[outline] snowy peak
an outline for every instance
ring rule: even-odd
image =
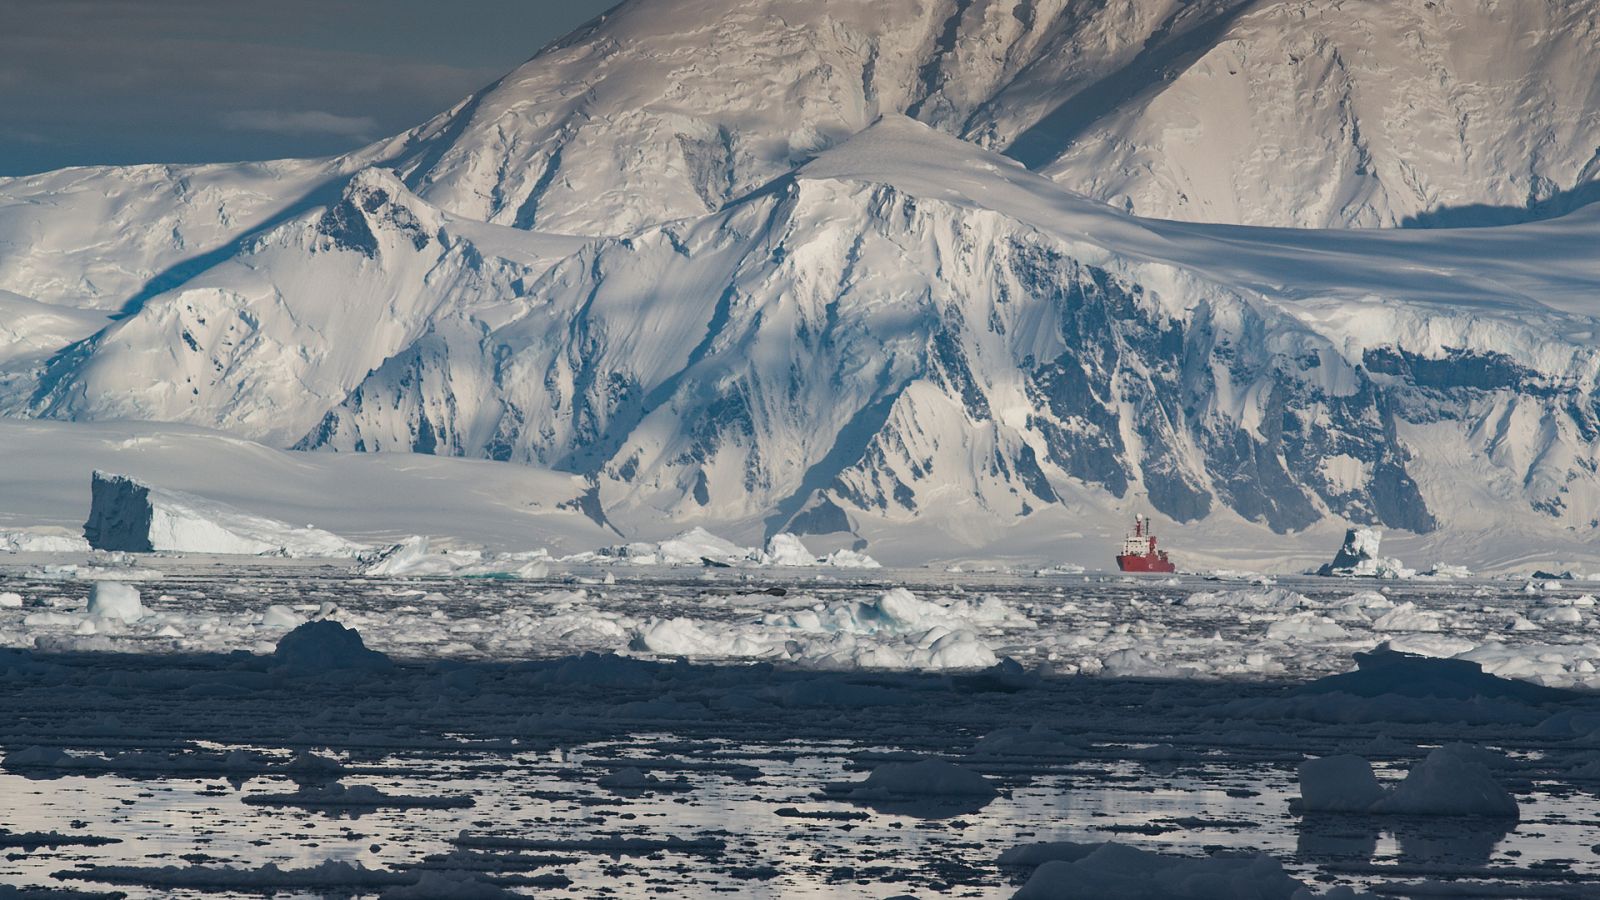
[[[926,124],[904,115],[891,113],[880,116],[865,128],[797,168],[797,176],[804,178],[838,178],[881,182],[893,178],[927,173],[933,175],[955,171],[971,170],[990,175],[1008,168],[1025,173],[1025,168],[1012,159],[943,133]]]
[[[733,8],[700,0],[631,2],[533,59],[456,112],[436,145],[405,171],[421,195],[445,209],[500,224],[584,234],[619,234],[653,223],[711,212],[859,132],[881,115],[908,115],[945,133],[1012,156],[1075,191],[1141,215],[1244,224],[1322,227],[1506,222],[1566,211],[1596,198],[1600,65],[1591,54],[1600,0],[1530,3],[1509,11],[1473,3],[1352,4],[1326,0],[1269,2],[1140,0],[1094,5],[1011,0],[900,2],[766,0]]]
[[[384,246],[378,235],[407,241],[414,251],[423,251],[436,236],[442,216],[419,202],[393,173],[378,169],[366,169],[357,173],[347,185],[340,200],[321,214],[316,223],[316,233],[326,238],[330,249],[359,253],[374,260]]]

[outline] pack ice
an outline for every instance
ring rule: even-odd
[[[823,556],[814,555],[797,535],[784,532],[772,535],[765,548],[745,547],[712,533],[703,527],[696,526],[660,542],[634,542],[567,557],[567,562],[620,563],[643,566],[772,567],[829,567],[851,569],[875,569],[881,566],[873,557],[854,550],[840,549]]]
[[[366,549],[328,532],[309,526],[300,527],[238,510],[221,503],[187,493],[154,487],[127,476],[96,471],[92,475],[91,510],[83,532],[90,546],[100,550],[140,552],[164,551],[208,554],[275,555],[293,557],[351,557]]]

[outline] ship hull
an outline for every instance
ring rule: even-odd
[[[1171,573],[1176,571],[1176,566],[1171,561],[1159,556],[1151,556],[1125,554],[1117,556],[1117,562],[1120,570],[1124,572]]]

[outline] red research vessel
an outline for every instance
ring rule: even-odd
[[[1118,567],[1125,572],[1140,572],[1171,573],[1176,571],[1175,564],[1170,561],[1166,552],[1157,549],[1157,539],[1151,532],[1147,518],[1140,514],[1136,516],[1134,529],[1126,538],[1121,552],[1117,557]]]

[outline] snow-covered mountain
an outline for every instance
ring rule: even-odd
[[[405,167],[406,179],[429,201],[459,214],[525,228],[604,235],[715,210],[887,114],[903,113],[1043,171],[1059,183],[1142,215],[1215,222],[1312,227],[1513,221],[1595,198],[1600,160],[1600,4],[1592,0],[1406,0],[1378,3],[1343,0],[829,0],[729,4],[722,0],[635,0],[517,70],[449,116],[450,146]]]
[[[74,170],[0,182],[0,408],[10,415],[185,422],[308,450],[427,452],[520,462],[588,477],[610,522],[627,531],[718,521],[740,532],[886,533],[927,524],[977,546],[1037,512],[1149,504],[1173,521],[1251,520],[1280,533],[1338,520],[1423,532],[1484,529],[1485,516],[1529,532],[1592,532],[1600,518],[1599,205],[1583,205],[1600,177],[1600,74],[1592,45],[1599,2],[1079,2],[634,0],[417,130],[339,159],[225,166]],[[1337,226],[1456,221],[1527,220],[1495,229],[1292,230],[1209,223]]]
[[[953,510],[1010,519],[1057,500],[1056,484],[1087,483],[1119,497],[1135,491],[1175,520],[1201,519],[1218,504],[1280,531],[1304,528],[1327,514],[1426,532],[1459,490],[1444,484],[1432,503],[1411,473],[1410,444],[1490,438],[1521,497],[1566,524],[1587,526],[1600,511],[1592,477],[1595,385],[1600,363],[1583,317],[1600,269],[1586,248],[1598,219],[1587,211],[1551,226],[1539,262],[1473,259],[1511,236],[1487,231],[1422,242],[1405,233],[1225,232],[1132,219],[1071,194],[999,157],[900,117],[887,119],[721,214],[598,242],[552,268],[530,291],[530,314],[489,332],[449,323],[389,360],[305,438],[305,448],[417,450],[420,445],[595,474],[607,505],[729,520],[766,515],[768,527],[832,528],[845,508],[904,520]],[[1496,287],[1469,291],[1456,286],[1465,272]]]

